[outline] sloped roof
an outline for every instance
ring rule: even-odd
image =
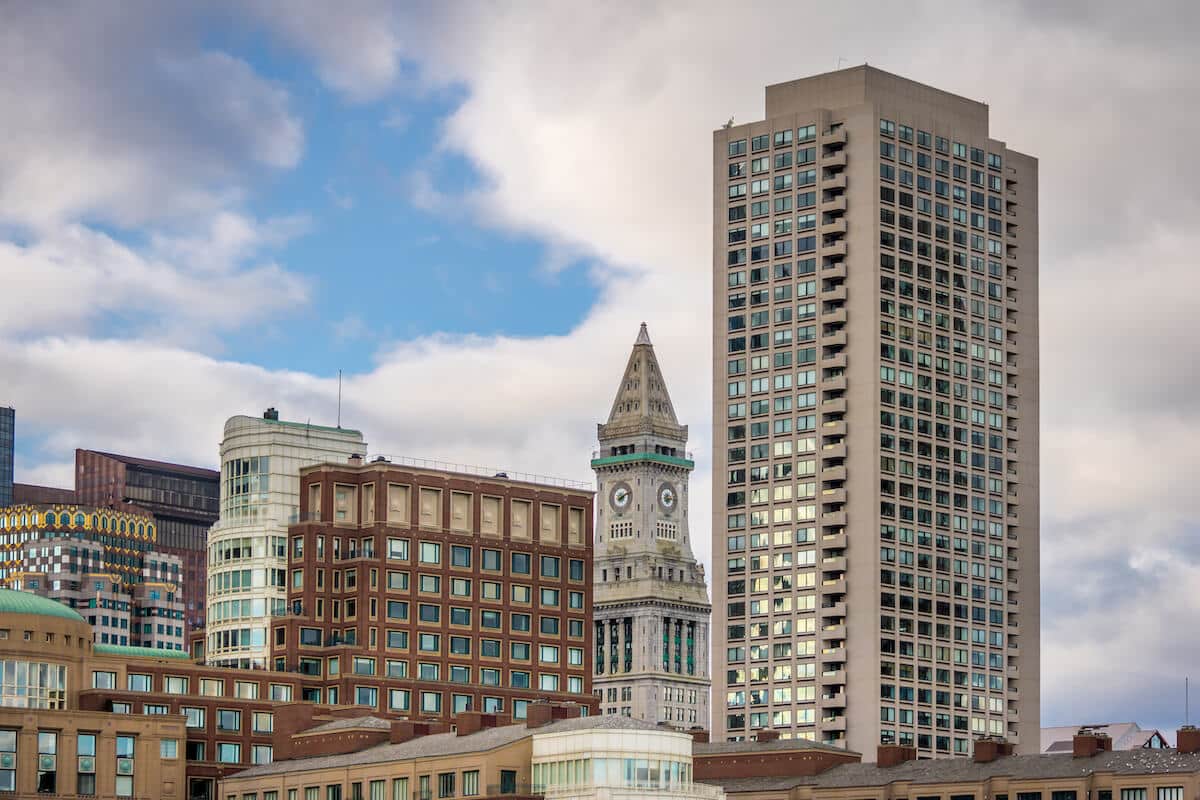
[[[1110,723],[1047,727],[1041,728],[1040,743],[1042,753],[1069,751],[1073,749],[1073,736],[1083,727],[1106,734],[1112,739],[1112,750],[1127,750],[1143,748],[1158,731],[1154,729],[1143,729],[1135,722]]]
[[[657,434],[686,441],[687,428],[679,424],[645,323],[642,323],[614,400],[607,423],[600,426],[600,439],[642,434]]]
[[[402,743],[384,743],[352,753],[287,760],[251,767],[236,774],[235,778],[240,778],[399,761],[427,757],[483,752],[507,745],[536,734],[564,732],[578,730],[606,729],[649,730],[658,728],[656,724],[617,716],[591,716],[557,721],[532,729],[523,724],[516,724],[484,729],[464,736],[451,732],[421,736]],[[370,716],[334,721],[341,723],[361,723]]]

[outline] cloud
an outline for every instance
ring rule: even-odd
[[[97,221],[126,226],[214,213],[243,195],[247,182],[261,172],[294,167],[303,151],[303,129],[290,110],[287,91],[256,74],[247,63],[222,52],[207,50],[195,39],[199,16],[181,5],[148,3],[118,8],[99,4],[36,3],[8,7],[0,31],[0,118],[4,118],[4,147],[0,149],[0,222],[39,227],[74,221]]]
[[[28,244],[0,241],[0,271],[6,288],[0,294],[0,337],[15,338],[86,333],[101,327],[120,331],[123,336],[155,334],[199,339],[205,332],[234,328],[260,320],[263,315],[289,311],[308,302],[309,282],[272,262],[244,265],[260,248],[279,244],[300,224],[295,220],[270,220],[258,226],[253,220],[221,214],[204,235],[173,238],[157,235],[150,246],[142,251],[82,225],[68,225],[43,231],[39,238]]]

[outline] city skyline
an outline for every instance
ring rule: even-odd
[[[656,9],[636,20],[650,34],[692,22],[690,42],[663,35],[653,47],[632,38],[606,54],[581,45],[584,35],[623,33],[632,17],[563,19],[550,10],[537,26],[518,29],[516,15],[471,20],[377,18],[363,10],[337,19],[348,46],[316,38],[331,20],[274,18],[263,4],[255,23],[201,37],[187,31],[220,27],[200,12],[158,10],[135,31],[79,13],[71,22],[106,46],[43,71],[25,47],[26,70],[5,70],[5,116],[22,120],[0,170],[13,179],[0,202],[0,272],[10,290],[0,302],[1,402],[18,408],[17,481],[66,485],[75,446],[213,466],[223,418],[277,404],[286,416],[329,425],[336,418],[337,368],[346,368],[343,416],[380,450],[588,478],[587,454],[631,325],[649,320],[696,453],[710,452],[707,339],[696,324],[707,295],[708,232],[703,201],[710,131],[728,119],[756,120],[760,86],[865,61],[989,104],[1011,146],[1038,155],[1042,164],[1044,455],[1043,527],[1045,664],[1043,717],[1048,723],[1079,718],[1103,695],[1106,713],[1173,730],[1170,712],[1198,643],[1174,640],[1197,609],[1181,588],[1196,574],[1188,487],[1196,429],[1186,415],[1193,344],[1179,336],[1195,300],[1187,265],[1195,200],[1186,190],[1195,167],[1184,157],[1188,112],[1159,86],[1192,97],[1198,88],[1180,32],[1196,19],[1193,8],[1133,22],[1118,7],[1078,8],[1077,15],[962,7],[935,30],[989,44],[989,59],[948,67],[943,53],[898,53],[888,39],[831,37],[799,55],[762,46],[760,60],[731,70],[711,57],[725,37],[716,15]],[[218,113],[221,85],[259,100],[228,132],[182,125],[199,111]],[[388,305],[395,292],[339,283],[358,264],[368,277],[397,273],[435,303]],[[2,36],[41,42],[49,60],[63,52],[45,32],[51,11],[17,10]],[[176,100],[154,108],[159,123],[114,83],[124,67],[153,64],[146,96]],[[376,254],[396,241],[371,237],[339,254],[362,230],[414,217],[399,264]],[[785,18],[768,25],[775,43],[802,23],[852,31],[848,17]],[[414,242],[433,236],[479,247],[423,257]],[[347,168],[396,147],[406,156],[381,170]],[[69,158],[78,182],[38,172],[36,164]],[[702,458],[692,482],[693,495],[711,492],[710,463]],[[507,293],[451,297],[447,286],[510,287]],[[1139,159],[1113,188],[1117,147]],[[70,102],[86,92],[108,102],[104,114]],[[672,147],[649,154],[634,145],[649,134]],[[477,319],[455,313],[460,299],[490,310]],[[696,553],[707,562],[709,530],[695,526]],[[60,133],[68,128],[91,138],[91,154]],[[1095,339],[1096,317],[1115,325],[1111,341]],[[412,390],[411,373],[447,391]],[[1159,608],[1160,620],[1144,625],[1137,608]],[[216,275],[220,291],[197,292],[205,275]],[[1107,654],[1113,627],[1119,632],[1116,662]],[[538,426],[519,418],[529,407],[540,410]],[[635,194],[639,214],[623,213]]]

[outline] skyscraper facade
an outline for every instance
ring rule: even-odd
[[[6,506],[13,503],[14,462],[15,436],[15,410],[10,407],[0,407],[0,506]]]
[[[179,557],[183,567],[183,602],[187,627],[191,629],[203,627],[205,620],[206,567],[208,530],[217,521],[220,495],[220,473],[214,470],[77,448],[75,456],[75,496],[80,504],[116,507],[123,503],[132,503],[153,513],[157,524],[156,550]]]
[[[594,575],[594,687],[602,712],[681,727],[706,726],[709,712],[708,630],[711,610],[703,569],[693,555],[689,528],[688,481],[695,462],[686,451],[688,429],[678,421],[646,327],[643,323],[625,369],[607,422],[598,426],[599,449],[591,463],[597,475],[597,520]]]
[[[287,527],[300,519],[300,468],[326,462],[345,463],[350,457],[363,458],[367,448],[360,431],[280,420],[277,411],[270,409],[261,417],[235,416],[226,421],[221,448],[220,518],[209,532],[205,656],[208,664],[259,668],[267,666],[270,650],[267,635],[271,616],[284,614],[287,596]]]
[[[762,727],[871,754],[880,743],[913,746],[923,756],[966,754],[980,735],[1003,736],[1021,752],[1037,752],[1039,726],[1038,265],[1037,162],[990,135],[988,106],[865,66],[766,87],[766,119],[714,131],[713,412],[714,740],[745,738]]]

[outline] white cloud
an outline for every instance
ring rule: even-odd
[[[4,276],[5,290],[0,295],[0,336],[12,337],[89,332],[103,323],[128,335],[153,333],[195,339],[213,330],[228,329],[259,321],[263,315],[292,310],[308,302],[309,283],[272,262],[244,265],[260,248],[279,242],[299,223],[293,220],[268,221],[260,226],[252,220],[221,214],[203,236],[174,238],[157,235],[148,252],[141,252],[102,233],[78,224],[41,230],[39,238],[28,245],[0,241],[0,275]]]

